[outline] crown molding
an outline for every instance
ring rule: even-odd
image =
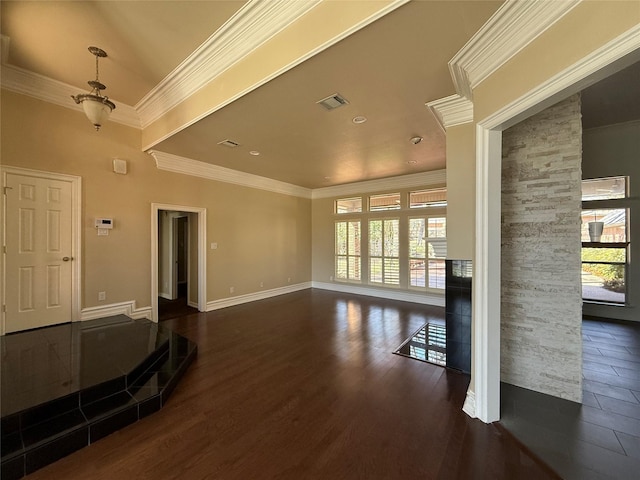
[[[473,120],[473,103],[468,99],[457,94],[430,102],[426,103],[426,105],[435,117],[442,129],[446,131],[446,128],[472,122]]]
[[[311,190],[306,188],[256,175],[243,172],[163,152],[150,149],[147,153],[151,154],[155,160],[157,168],[162,170],[194,176],[202,178],[264,190],[287,195],[296,196],[304,198],[311,198]]]
[[[316,55],[354,33],[410,1],[411,0],[386,0],[389,1],[373,14],[308,52],[241,91],[218,104],[213,106],[197,116],[189,119],[187,122],[158,138],[149,144],[143,146],[143,150],[147,150],[152,148],[159,143],[213,113],[232,103],[247,94]],[[181,83],[178,90],[181,101],[196,92],[185,90]],[[146,115],[141,115],[143,118],[143,128],[154,121],[148,121]],[[169,109],[159,111],[160,116],[167,112]],[[255,50],[258,46],[252,46],[251,51]],[[236,54],[236,62],[241,59]],[[278,0],[286,2],[288,0]],[[215,77],[211,76],[210,80]],[[293,4],[297,2],[289,2]]]
[[[315,189],[312,190],[312,199],[328,198],[347,195],[367,193],[393,189],[402,189],[418,187],[446,185],[446,169],[433,171],[406,175],[359,182]]]
[[[488,117],[477,121],[484,129],[507,128],[519,122],[530,115],[531,109],[535,108],[541,111],[557,102],[571,93],[576,93],[617,71],[636,62],[640,59],[640,23],[633,27],[608,43],[557,74],[527,93]]]
[[[234,64],[249,54],[319,4],[321,0],[271,0],[267,1],[249,0],[243,7],[149,92],[134,107],[140,113],[143,128],[154,122],[172,108],[214,79]]]
[[[314,199],[362,193],[374,192],[384,190],[431,186],[437,186],[446,184],[446,170],[441,170],[373,180],[316,189],[310,189],[268,178],[235,170],[172,154],[155,150],[146,151],[155,159],[157,169],[228,183],[304,198]]]
[[[457,93],[471,101],[473,97],[472,90],[571,10],[583,0],[541,1],[519,0],[507,0],[496,12],[449,62],[449,67]]]
[[[70,97],[79,93],[88,93],[68,84],[54,80],[50,78],[12,65],[2,64],[1,87],[5,89],[77,111],[83,112],[82,106],[75,103]],[[108,120],[139,129],[141,128],[141,123],[138,115],[134,108],[121,102],[116,102],[116,107],[110,115]]]

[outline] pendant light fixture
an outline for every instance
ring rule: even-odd
[[[98,47],[90,46],[88,49],[90,53],[96,57],[96,79],[87,82],[92,88],[91,92],[87,94],[79,94],[72,97],[77,104],[81,104],[86,115],[97,131],[103,123],[107,120],[110,114],[117,106],[105,96],[101,95],[101,90],[105,90],[106,86],[99,82],[98,61],[100,57],[107,57],[106,52]]]

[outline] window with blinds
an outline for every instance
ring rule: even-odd
[[[362,197],[355,197],[349,198],[339,199],[335,201],[335,213],[340,214],[357,213],[362,212]]]
[[[373,195],[369,197],[369,211],[376,212],[374,211],[379,211],[396,210],[401,208],[401,202],[400,193],[392,193],[390,194]]]
[[[335,222],[335,276],[336,280],[349,281],[361,281],[361,224],[360,220],[355,220],[351,221]]]
[[[445,261],[447,252],[446,233],[446,217],[420,217],[409,219],[409,234],[408,238],[409,246],[409,286],[415,287],[441,289],[445,289]]]
[[[446,195],[446,188],[437,188],[432,189],[409,192],[409,208],[424,208],[445,207],[447,206]]]
[[[369,220],[369,279],[371,283],[377,283],[387,285],[399,285],[400,281],[399,262],[399,219]]]

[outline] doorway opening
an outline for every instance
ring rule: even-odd
[[[203,208],[158,204],[152,204],[152,317],[154,321],[160,321],[206,310],[206,280],[205,275],[206,253],[205,246],[206,212]]]

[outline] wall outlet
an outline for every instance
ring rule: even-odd
[[[214,250],[218,248],[218,246],[217,242],[212,242],[210,246],[211,249]]]
[[[291,281],[291,277],[287,277],[289,278],[287,280],[289,284]]]
[[[105,301],[106,299],[106,292],[102,291],[100,292],[98,292],[98,301]]]
[[[235,288],[233,286],[229,288],[230,295],[231,293],[232,295],[235,291]]]
[[[333,281],[334,279],[334,277],[332,276],[330,276],[330,281]]]
[[[261,288],[264,287],[264,283],[262,282],[260,282],[260,286]]]

